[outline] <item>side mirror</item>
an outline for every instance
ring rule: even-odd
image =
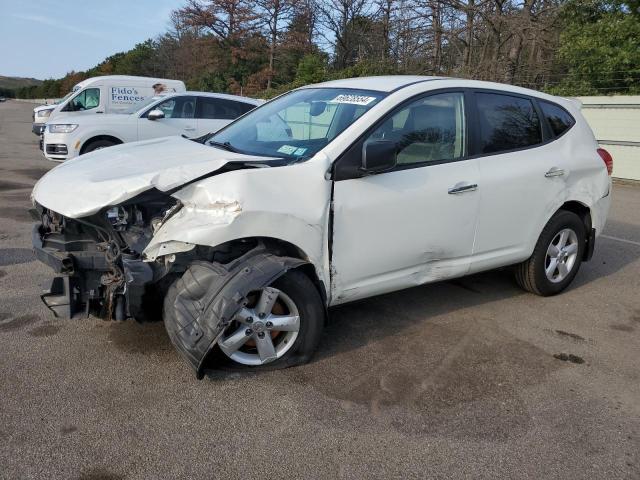
[[[165,115],[163,111],[159,109],[155,109],[150,111],[147,115],[148,120],[152,120],[153,121],[165,118]]]
[[[363,147],[362,156],[362,161],[361,170],[369,174],[380,173],[391,169],[395,167],[397,163],[397,147],[395,142],[384,140],[373,140],[365,143]]]

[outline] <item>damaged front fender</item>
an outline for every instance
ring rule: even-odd
[[[197,378],[203,378],[203,363],[225,329],[233,320],[238,311],[247,304],[247,295],[252,291],[269,285],[289,270],[307,263],[303,260],[287,257],[279,257],[258,248],[225,265],[201,261],[193,262],[180,279],[173,284],[166,295],[164,305],[164,316],[165,326],[173,344],[195,370]]]

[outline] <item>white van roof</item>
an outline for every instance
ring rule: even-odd
[[[129,76],[127,75],[110,75],[106,76],[98,76],[89,78],[77,83],[74,89],[80,89],[92,84],[112,82],[129,82],[162,83],[178,83],[184,85],[183,81],[171,79],[166,79],[155,77]]]

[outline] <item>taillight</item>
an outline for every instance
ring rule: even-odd
[[[600,156],[605,164],[607,169],[608,175],[611,175],[613,170],[613,159],[610,153],[606,150],[602,148],[597,148],[597,152]]]

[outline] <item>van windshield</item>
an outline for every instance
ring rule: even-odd
[[[62,110],[63,111],[82,111],[94,109],[98,107],[100,103],[100,88],[88,88],[79,92],[76,96],[72,98]]]
[[[209,137],[205,143],[212,146],[218,146],[242,153],[298,160],[310,158],[327,145],[344,130],[385,96],[383,92],[355,89],[315,88],[292,91],[248,113],[219,132]]]
[[[62,103],[68,99],[71,95],[75,93],[75,91],[71,90],[73,91],[68,92],[64,97],[56,101],[55,104],[59,104]]]

